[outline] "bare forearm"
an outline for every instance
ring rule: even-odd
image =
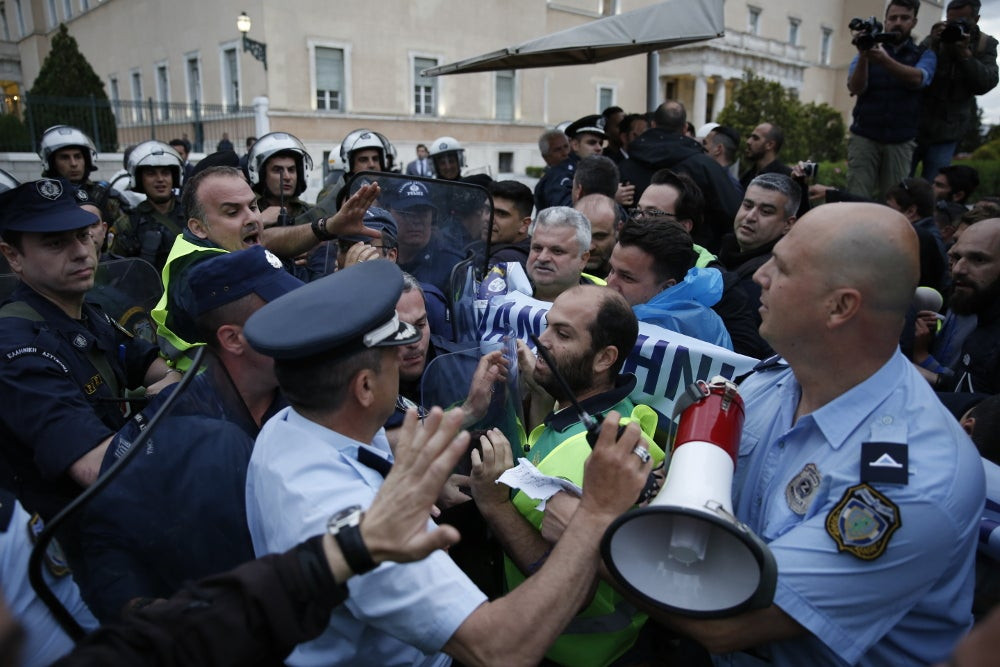
[[[264,229],[261,236],[262,244],[269,250],[283,259],[289,259],[308,251],[317,245],[319,240],[313,231],[311,225],[303,224],[304,225],[277,226]]]
[[[599,540],[614,516],[598,516],[585,511],[578,512],[540,571],[506,596],[494,602],[483,605],[469,618],[456,635],[449,641],[444,650],[465,664],[478,665],[500,664],[517,665],[536,665],[573,616],[589,597],[591,588],[580,583],[593,580],[597,572]]]
[[[500,541],[504,551],[511,559],[521,572],[528,576],[532,575],[541,566],[552,547],[530,523],[520,514],[511,502],[481,508],[483,515]]]

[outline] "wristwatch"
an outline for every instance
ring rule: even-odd
[[[327,531],[336,541],[346,562],[353,572],[358,575],[371,571],[377,566],[364,543],[360,530],[360,521],[363,514],[361,505],[354,505],[340,511],[331,516],[327,524]]]

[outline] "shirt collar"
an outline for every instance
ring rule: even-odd
[[[581,407],[590,414],[596,417],[608,411],[627,397],[632,391],[636,384],[636,376],[627,372],[616,377],[614,388],[602,393],[590,397],[580,402]],[[579,414],[571,404],[557,412],[552,412],[543,420],[546,426],[560,432],[572,425],[581,421]]]
[[[812,418],[832,448],[839,449],[857,428],[864,418],[872,412],[894,391],[901,378],[907,377],[909,363],[897,348],[895,354],[878,370],[868,378],[808,415]]]

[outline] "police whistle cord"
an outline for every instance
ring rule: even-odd
[[[554,360],[548,351],[541,343],[537,335],[532,332],[529,336],[537,351],[551,371],[554,377],[565,395],[569,397],[572,406],[578,415],[587,432],[586,440],[592,449],[595,445],[602,428],[601,423],[584,409],[576,399],[574,393],[569,387],[565,379],[559,371]],[[637,504],[647,501],[654,497],[659,489],[660,483],[659,478],[655,475],[656,469],[650,471],[646,482],[640,494]],[[625,429],[625,425],[618,425],[616,439],[620,437]]]
[[[86,503],[95,495],[103,490],[119,473],[144,446],[164,415],[171,409],[178,398],[188,387],[198,373],[194,369],[200,368],[206,349],[202,345],[195,353],[190,371],[186,373],[175,389],[165,400],[135,440],[132,447],[96,481],[46,524],[44,528],[37,538],[29,558],[28,573],[30,583],[37,594],[69,637],[78,642],[84,638],[87,633],[49,587],[42,574],[42,566],[45,553],[57,530]]]

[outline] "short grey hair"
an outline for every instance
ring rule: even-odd
[[[425,298],[424,290],[419,281],[414,276],[406,272],[402,272],[403,281],[403,285],[401,293],[407,293],[413,291],[417,291],[421,294],[421,298]]]
[[[536,228],[569,227],[575,230],[576,238],[580,248],[578,256],[581,256],[590,249],[591,241],[591,224],[587,217],[573,208],[565,206],[555,206],[541,210],[529,228],[529,235],[534,235]]]
[[[544,157],[548,155],[550,150],[550,140],[555,137],[566,134],[561,130],[553,129],[545,132],[541,135],[538,141],[538,145],[541,155]]]
[[[802,192],[800,186],[791,178],[779,173],[764,173],[756,177],[748,184],[748,188],[754,186],[766,190],[778,192],[786,197],[784,212],[786,219],[795,216],[799,208]]]

